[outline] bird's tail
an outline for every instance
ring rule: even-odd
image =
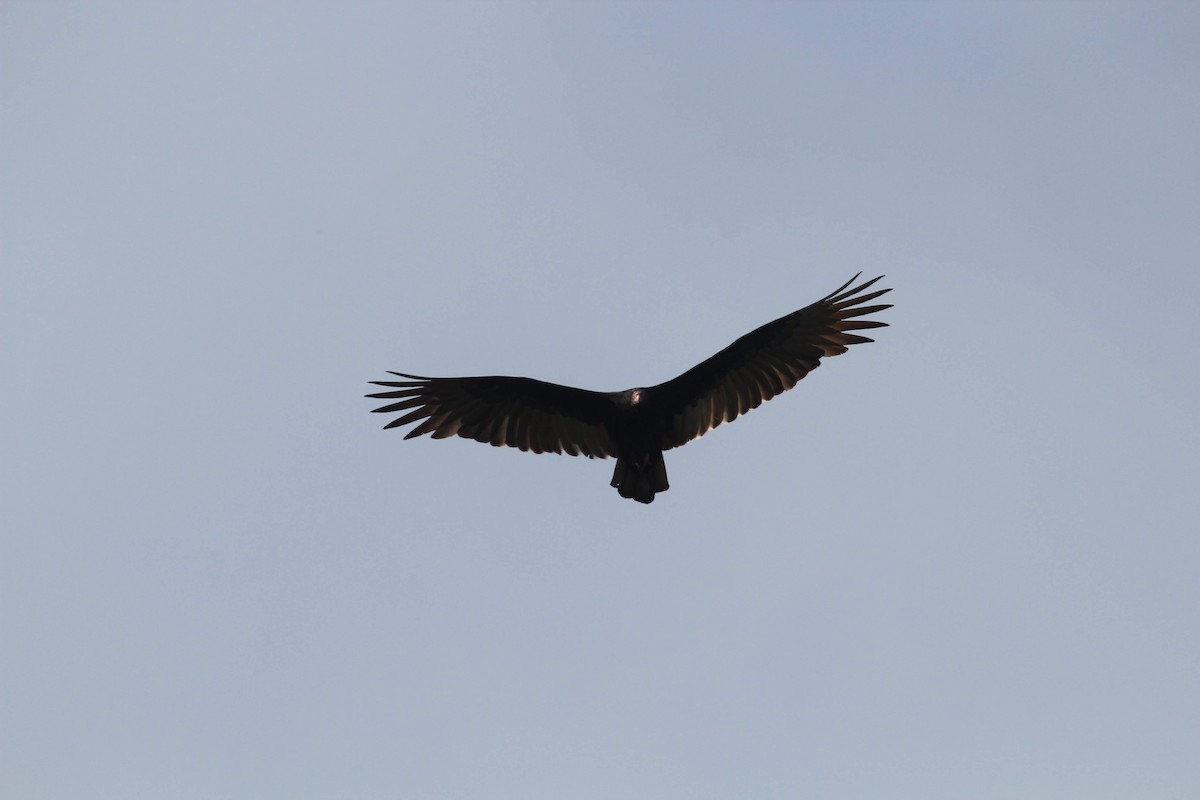
[[[621,496],[647,504],[653,502],[656,493],[666,491],[669,487],[662,451],[650,454],[643,454],[633,458],[618,457],[612,480],[610,485],[616,488]]]

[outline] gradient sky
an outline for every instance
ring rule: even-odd
[[[1200,7],[1195,4],[609,3],[6,3],[0,6],[0,400],[4,479],[0,485],[0,796],[23,800],[70,798],[650,798],[1194,798],[1200,795],[1200,378],[1197,367],[1200,230]],[[813,373],[795,390],[666,458],[673,488],[649,507],[623,500],[607,485],[613,462],[526,454],[462,441],[402,440],[361,396],[388,369],[434,375],[515,374],[608,391],[668,380],[754,327],[817,299],[857,272],[888,275],[891,328]]]

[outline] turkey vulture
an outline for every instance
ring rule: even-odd
[[[389,429],[422,420],[404,438],[430,434],[437,439],[456,435],[492,445],[516,447],[523,451],[618,459],[611,483],[621,496],[647,504],[668,487],[663,451],[689,443],[722,423],[734,419],[792,387],[820,364],[820,358],[843,354],[850,345],[874,341],[853,331],[887,326],[884,322],[860,318],[890,308],[891,304],[863,305],[892,290],[867,291],[883,275],[849,289],[861,273],[821,300],[751,331],[708,359],[671,380],[655,386],[616,392],[596,392],[520,377],[495,376],[485,377],[433,378],[390,372],[403,380],[371,382],[390,390],[366,396],[393,401],[372,411],[382,413],[408,412],[384,426]]]

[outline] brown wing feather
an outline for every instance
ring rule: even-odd
[[[885,327],[887,323],[859,318],[890,308],[890,304],[864,305],[892,290],[886,289],[865,293],[883,275],[849,289],[860,273],[831,294],[806,307],[760,327],[740,338],[720,352],[672,380],[650,389],[664,409],[666,422],[662,444],[663,450],[677,447],[695,439],[724,422],[730,421],[794,386],[819,364],[821,358],[842,354],[852,345],[874,341],[851,331]]]
[[[524,378],[501,376],[454,378],[431,378],[392,372],[404,381],[376,381],[372,383],[392,390],[366,395],[373,398],[397,401],[372,410],[381,413],[408,412],[384,426],[390,428],[419,423],[405,435],[406,439],[428,434],[435,438],[457,436],[498,446],[508,446],[538,453],[549,452],[603,458],[615,455],[615,447],[607,431],[605,421],[613,403],[606,394]]]

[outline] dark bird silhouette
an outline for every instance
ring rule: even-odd
[[[388,429],[423,420],[405,435],[406,439],[428,434],[437,439],[456,435],[496,446],[516,447],[523,451],[618,459],[611,483],[623,497],[647,504],[668,487],[663,451],[689,443],[722,423],[732,420],[792,387],[820,364],[820,359],[845,353],[850,345],[874,341],[851,331],[883,327],[887,323],[860,318],[890,308],[890,304],[864,305],[892,290],[882,289],[866,293],[883,275],[849,289],[860,274],[817,302],[760,327],[679,376],[660,385],[617,392],[596,392],[520,377],[495,376],[485,377],[433,378],[391,372],[404,380],[371,382],[390,389],[366,397],[396,401],[372,410],[379,413],[408,412],[384,426]]]

